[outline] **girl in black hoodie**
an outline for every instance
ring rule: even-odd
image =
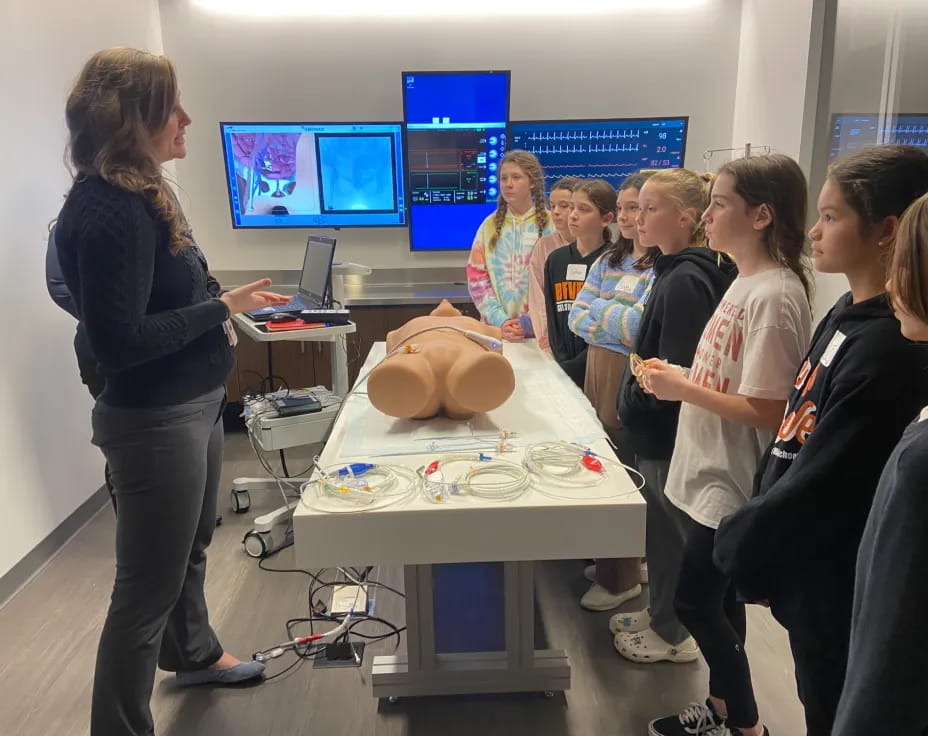
[[[868,736],[879,733],[898,734],[928,734],[928,712],[923,704],[928,688],[928,672],[920,657],[911,654],[928,650],[928,596],[924,583],[928,562],[928,494],[924,485],[928,474],[928,406],[905,431],[882,473],[858,555],[849,662],[832,736]],[[900,223],[887,285],[903,336],[910,340],[928,343],[928,193],[909,208]]]
[[[640,189],[638,227],[640,243],[646,247],[657,246],[661,252],[654,265],[655,280],[644,298],[646,303],[633,350],[643,359],[660,358],[679,365],[690,366],[703,329],[736,274],[732,263],[707,248],[700,216],[707,206],[709,177],[682,168],[657,171]],[[661,661],[688,662],[698,658],[699,649],[674,612],[674,593],[680,568],[684,537],[682,515],[663,495],[675,439],[680,402],[661,401],[644,391],[629,368],[620,387],[618,401],[619,419],[627,429],[645,485],[643,493],[647,502],[646,554],[649,568],[650,608],[641,612],[614,615],[609,624],[617,651],[631,661],[646,663]]]
[[[756,483],[756,497],[720,524],[715,541],[715,560],[747,600],[770,602],[773,614],[788,631],[809,736],[830,736],[847,666],[856,556],[881,470],[907,424],[928,401],[928,347],[909,342],[902,336],[885,291],[887,255],[904,209],[928,189],[928,156],[913,146],[883,146],[863,150],[834,166],[818,198],[819,219],[810,232],[815,268],[821,272],[846,274],[852,288],[820,323],[795,382],[779,432],[762,460]]]

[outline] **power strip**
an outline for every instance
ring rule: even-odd
[[[332,601],[328,611],[332,614],[338,614],[347,613],[351,611],[358,613],[367,612],[368,604],[367,594],[365,590],[362,586],[352,584],[334,585],[332,596]]]

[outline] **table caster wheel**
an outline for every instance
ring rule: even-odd
[[[549,700],[554,698],[556,693],[552,691],[545,691],[543,694],[544,698]]]
[[[249,510],[251,502],[249,491],[247,489],[243,490],[232,490],[230,495],[231,507],[234,513],[241,514],[245,513]]]
[[[399,702],[399,697],[397,696],[388,696],[386,699],[389,704],[394,705]]]
[[[246,552],[250,557],[259,559],[264,557],[270,552],[269,535],[265,532],[258,532],[252,529],[244,536],[243,543]]]

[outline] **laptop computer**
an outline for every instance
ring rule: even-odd
[[[267,321],[272,315],[282,313],[298,313],[304,310],[310,310],[328,307],[331,300],[331,273],[336,240],[330,237],[315,235],[309,235],[307,242],[303,265],[297,295],[286,304],[264,308],[246,313],[252,320],[260,322]]]

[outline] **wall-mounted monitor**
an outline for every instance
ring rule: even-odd
[[[506,71],[465,71],[461,72],[402,72],[402,78],[407,160],[407,188],[409,200],[410,246],[412,250],[461,250],[470,248],[476,231],[485,217],[495,210],[498,196],[498,165],[507,148],[507,127],[509,108],[510,73]]]
[[[406,206],[403,179],[402,127],[400,123],[224,123],[220,125],[233,228],[295,228],[385,227],[406,225]]]
[[[585,179],[604,179],[617,188],[626,177],[638,170],[681,167],[684,161],[688,122],[688,117],[660,118],[536,121],[513,121],[510,126],[510,148],[527,150],[539,158],[545,173],[546,192],[558,180],[566,175]]]
[[[928,149],[928,113],[918,114],[898,114],[887,116],[881,126],[879,114],[839,114],[832,115],[831,124],[831,140],[829,156],[829,163],[849,155],[866,146],[885,144],[896,144],[911,145]]]

